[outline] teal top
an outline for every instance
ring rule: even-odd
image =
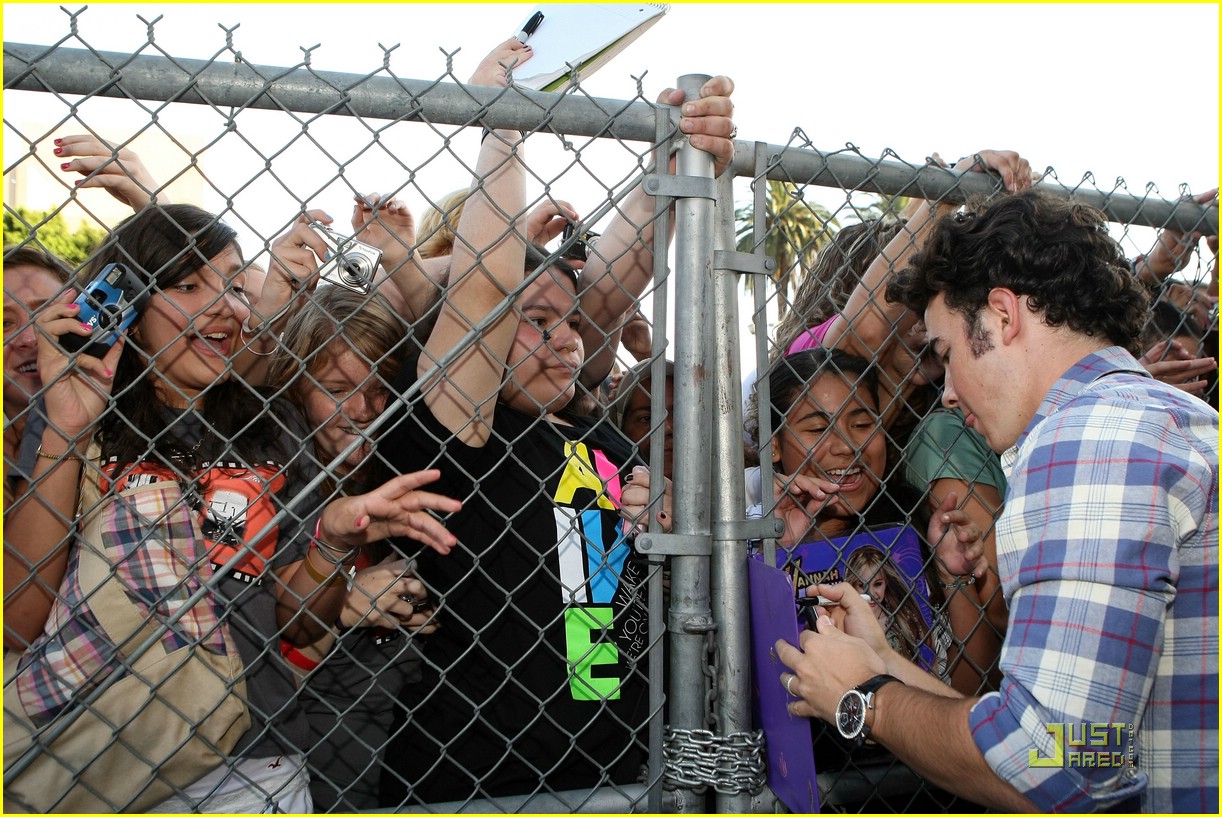
[[[965,426],[965,418],[959,410],[937,409],[924,418],[912,432],[904,456],[904,476],[916,489],[925,490],[933,481],[941,479],[957,479],[969,483],[980,483],[995,487],[1004,499],[1007,482],[998,457],[988,446],[981,434]]]

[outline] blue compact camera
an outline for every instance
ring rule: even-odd
[[[92,334],[87,337],[71,334],[61,336],[59,340],[61,347],[70,352],[102,357],[115,343],[122,332],[130,326],[148,300],[149,288],[142,279],[124,264],[112,263],[102,269],[74,302],[80,307],[79,321],[92,327]]]

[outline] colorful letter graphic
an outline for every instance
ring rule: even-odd
[[[565,447],[567,461],[554,497],[561,585],[566,606],[565,619],[566,654],[570,666],[569,689],[575,700],[618,699],[620,682],[617,672],[613,677],[593,678],[592,667],[606,665],[619,666],[620,652],[607,635],[614,625],[614,610],[612,606],[630,549],[617,518],[620,486],[616,470],[600,451],[591,452],[584,444],[568,442]]]

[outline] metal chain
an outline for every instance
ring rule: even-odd
[[[706,688],[706,724],[713,729],[717,728],[719,695],[718,676],[720,655],[716,635],[716,628],[709,630],[706,634],[706,651],[708,659],[702,669],[708,681]]]
[[[762,730],[719,736],[708,730],[685,730],[668,727],[663,741],[664,769],[663,785],[666,789],[689,788],[701,793],[710,786],[719,794],[759,793],[766,783],[766,766],[764,756]]]
[[[710,729],[679,729],[667,727],[663,743],[664,765],[664,787],[668,789],[689,788],[701,794],[710,786],[719,794],[757,793],[763,789],[766,779],[762,730],[719,736]],[[719,687],[717,681],[720,659],[720,652],[715,629],[706,633],[706,648],[708,659],[702,669],[708,680],[706,696],[706,719],[710,726],[717,726]]]

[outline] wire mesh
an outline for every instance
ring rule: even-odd
[[[716,189],[689,146],[669,175],[675,115],[641,96],[621,101],[465,85],[450,72],[431,81],[397,77],[388,60],[363,75],[253,64],[228,46],[206,61],[160,55],[153,39],[137,55],[95,51],[72,35],[49,47],[5,43],[5,144],[5,223],[5,563],[6,723],[22,714],[34,732],[20,757],[5,748],[6,806],[16,810],[117,810],[232,802],[298,810],[307,789],[315,810],[657,811],[690,795],[723,811],[775,808],[763,791],[762,742],[740,703],[748,649],[730,621],[741,617],[747,503],[769,517],[774,461],[790,473],[818,462],[826,445],[875,451],[866,478],[882,487],[844,534],[885,523],[924,532],[940,497],[932,476],[953,472],[985,514],[998,511],[1003,493],[985,452],[961,462],[968,435],[937,411],[937,374],[918,324],[890,316],[879,293],[859,290],[868,265],[900,263],[886,248],[927,201],[952,207],[997,188],[991,174],[950,171],[932,159],[821,150],[798,128],[784,145],[740,141],[732,172],[750,198],[736,203],[729,184]],[[895,643],[967,695],[994,688],[1005,615],[995,575],[972,584],[945,580],[933,542],[921,541],[918,575],[885,574],[882,564],[847,567],[842,576],[872,598]],[[1175,274],[1152,288],[1166,315],[1151,324],[1149,363],[1167,355],[1168,336],[1216,359],[1216,315],[1202,308],[1212,257],[1164,237],[1216,230],[1216,208],[1087,180],[1065,186],[1048,167],[1039,184],[1108,211],[1138,273],[1162,278],[1168,252]],[[201,751],[187,774],[172,768],[182,746],[145,746],[148,724],[116,721],[101,704],[120,682],[144,679],[143,655],[236,656],[242,666],[222,687],[239,691],[249,725],[230,736],[187,729]],[[870,424],[791,435],[774,408],[785,381],[810,382],[786,352],[808,330],[849,309],[855,297],[866,306],[836,343],[873,361],[878,385]],[[975,807],[930,787],[883,750],[852,751],[818,723],[812,734],[825,810],[969,810]],[[414,486],[462,500],[463,512],[414,507],[413,526],[442,517],[461,535],[447,555],[409,536],[374,536],[358,555],[326,541],[341,536],[321,510],[377,516],[361,498],[398,475],[435,468],[441,478]],[[140,303],[122,352],[85,364],[48,352],[74,315],[54,311],[112,263],[133,268],[149,291],[83,300],[100,318]],[[759,373],[743,439],[737,343],[724,343],[740,308],[703,271],[743,280],[760,353],[740,364]],[[619,521],[620,496],[648,465],[652,551],[631,543],[636,520]],[[573,244],[558,229],[573,220],[598,232],[578,277],[556,263]],[[124,638],[107,628],[103,588],[116,586],[141,623]],[[81,731],[86,712],[103,724],[92,758],[55,740]],[[586,296],[603,274],[627,307],[607,316]],[[506,387],[459,375],[484,359],[500,359]],[[95,586],[82,579],[81,552],[99,552],[112,568]],[[711,471],[756,461],[744,484],[713,488]],[[673,538],[659,533],[663,477],[673,476]],[[22,777],[72,785],[30,801]],[[638,403],[611,388],[633,364]],[[22,112],[31,93],[58,107],[50,117]],[[181,717],[215,721],[223,697]],[[109,789],[116,761],[133,785]],[[129,506],[153,490],[163,504]],[[1200,391],[1216,404],[1216,378]]]

